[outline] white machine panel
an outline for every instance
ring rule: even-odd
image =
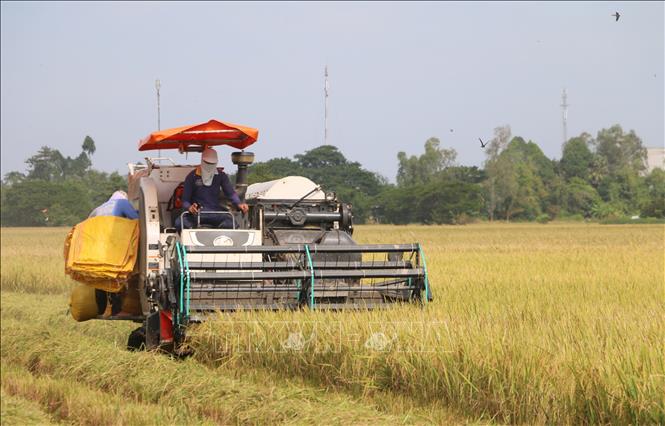
[[[297,200],[306,195],[311,191],[317,188],[317,185],[308,178],[299,176],[289,176],[281,179],[265,182],[252,184],[248,188],[246,194],[246,199],[275,200]],[[318,190],[309,195],[305,200],[325,200],[325,192]]]
[[[261,231],[257,230],[206,229],[186,229],[182,231],[181,240],[182,244],[186,246],[228,246],[258,246],[262,245],[262,238]],[[221,264],[226,263],[261,262],[263,256],[259,253],[255,254],[236,254],[214,253],[203,254],[195,253],[188,253],[187,258],[192,265],[198,262],[213,262]]]

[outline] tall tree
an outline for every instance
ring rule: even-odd
[[[549,195],[548,187],[545,182],[550,182],[554,180],[555,174],[552,162],[545,156],[537,145],[531,141],[526,142],[520,137],[514,137],[505,149],[498,156],[494,161],[488,162],[487,171],[489,177],[493,179],[493,185],[495,201],[495,210],[508,220],[518,217],[529,220],[534,219],[546,209]]]
[[[377,174],[363,168],[361,164],[357,162],[348,161],[338,148],[330,145],[324,145],[295,156],[296,163],[303,176],[307,177],[326,188],[339,192],[345,188],[367,194],[375,194],[385,184],[385,180]]]
[[[8,185],[9,186],[19,183],[26,179],[26,177],[24,174],[17,171],[12,171],[7,173],[6,173],[4,177],[4,184]]]
[[[563,206],[568,213],[581,214],[586,218],[590,217],[600,201],[600,198],[596,190],[583,179],[579,177],[572,177],[565,187],[563,198]]]
[[[93,139],[91,137],[87,135],[84,139],[84,141],[82,145],[82,149],[84,153],[85,153],[89,156],[91,156],[95,153],[96,149],[95,143]]]
[[[439,138],[431,137],[425,143],[425,151],[423,155],[407,157],[406,153],[402,152],[398,152],[398,159],[399,165],[398,169],[397,182],[399,186],[405,186],[428,183],[440,172],[454,165],[458,153],[453,149],[442,148]]]
[[[43,145],[38,152],[26,160],[26,164],[28,165],[28,178],[48,181],[61,179],[64,175],[64,169],[66,168],[65,159],[59,151]]]
[[[643,199],[646,195],[642,175],[646,167],[646,158],[647,152],[640,139],[632,130],[626,134],[618,124],[606,129],[599,130],[596,139],[591,143],[595,148],[595,157],[592,163],[592,182],[597,188],[599,194],[607,205],[602,211],[611,211],[617,214],[633,214],[638,212]]]
[[[644,199],[641,206],[641,214],[646,217],[650,217],[665,218],[665,170],[657,168],[655,168],[650,174],[646,176],[645,180],[647,195]]]
[[[485,151],[487,156],[485,163],[485,171],[487,175],[487,179],[484,184],[487,204],[487,210],[490,221],[493,221],[499,200],[497,189],[499,183],[503,178],[502,186],[511,186],[513,182],[508,182],[510,173],[506,169],[510,166],[507,164],[500,164],[498,161],[499,156],[508,144],[511,136],[511,129],[509,125],[505,125],[494,128],[494,137],[488,143]]]
[[[347,164],[347,160],[344,156],[338,149],[338,148],[332,145],[323,145],[303,153],[305,154],[299,154],[294,157],[297,163],[304,168],[315,168],[338,167],[343,166]]]
[[[66,157],[64,171],[65,176],[75,176],[82,177],[89,170],[92,165],[91,155],[96,151],[94,140],[90,136],[86,136],[81,146],[82,152],[75,158]]]
[[[260,182],[264,182],[279,179],[288,176],[295,176],[302,175],[303,173],[299,164],[288,158],[274,158],[264,162],[260,162],[252,164],[249,169],[248,180],[250,184]]]
[[[589,171],[591,167],[593,159],[593,155],[588,146],[591,140],[591,135],[584,133],[579,136],[571,139],[564,145],[563,153],[560,164],[561,169],[565,178],[569,180],[576,177],[586,181],[589,177]]]
[[[85,173],[89,170],[92,164],[90,156],[95,152],[95,145],[92,137],[86,136],[81,147],[82,151],[76,158],[64,157],[59,150],[44,146],[36,154],[25,161],[28,166],[28,178],[51,181],[64,179],[68,177],[83,177]]]
[[[370,197],[379,193],[387,183],[386,179],[379,175],[363,168],[360,163],[350,161],[333,145],[324,145],[295,156],[295,160],[284,158],[274,159],[251,166],[249,177],[251,183],[277,179],[292,175],[298,175],[306,177],[319,184],[326,190],[336,192],[340,200],[353,205],[355,218],[361,222],[370,215]]]
[[[607,160],[605,157],[597,155],[593,155],[589,171],[589,182],[596,188],[600,187],[601,182],[609,175]]]
[[[647,151],[639,137],[631,130],[626,134],[618,123],[608,129],[603,129],[599,131],[595,140],[593,143],[596,149],[596,154],[602,157],[606,160],[609,174],[613,175],[617,173],[622,169],[627,169],[633,172],[639,173],[646,169],[646,161]]]

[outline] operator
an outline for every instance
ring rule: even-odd
[[[177,218],[175,224],[177,229],[181,229],[181,217],[183,221],[183,227],[188,229],[196,226],[197,221],[194,216],[202,212],[209,211],[213,212],[222,210],[220,203],[220,194],[222,190],[235,207],[246,214],[248,210],[248,206],[240,200],[232,185],[228,176],[223,172],[223,168],[217,168],[218,160],[216,150],[206,147],[202,153],[200,166],[188,174],[184,182],[184,190],[182,196],[182,207],[189,213]],[[219,228],[233,228],[233,218],[228,214],[220,213],[200,214],[200,223],[209,225]]]
[[[138,212],[133,208],[132,204],[128,201],[128,197],[126,191],[118,190],[113,193],[108,201],[97,207],[90,213],[89,218],[100,216],[115,216],[134,220],[139,218]],[[122,310],[122,300],[128,290],[126,288],[119,293],[108,293],[102,290],[96,289],[95,294],[99,315],[104,313],[109,302],[111,303],[111,315],[124,316],[131,315]]]

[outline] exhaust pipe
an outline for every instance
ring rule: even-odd
[[[254,153],[242,151],[240,152],[232,152],[231,159],[233,164],[237,165],[238,171],[237,169],[235,188],[240,200],[244,202],[247,188],[248,170],[248,166],[252,164],[254,160]]]

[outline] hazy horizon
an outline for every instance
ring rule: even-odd
[[[456,149],[460,165],[480,165],[485,158],[477,138],[490,139],[494,128],[508,123],[515,135],[536,142],[549,158],[561,158],[562,136],[561,91],[568,89],[568,137],[617,125],[636,132],[648,147],[662,147],[665,140],[664,72],[665,40],[663,3],[602,2],[584,3],[73,3],[1,3],[1,174],[14,170],[25,171],[24,161],[44,144],[60,150],[64,155],[77,156],[84,137],[89,134],[97,144],[92,167],[126,174],[126,164],[149,154],[137,152],[137,142],[157,127],[155,79],[161,79],[161,128],[167,128],[217,119],[259,128],[260,140],[250,148],[258,161],[292,156],[323,144],[324,67],[328,65],[330,77],[329,143],[338,147],[346,157],[394,181],[397,168],[397,151],[419,155],[428,137],[440,137],[443,146]],[[230,149],[219,148],[222,165],[230,166]],[[618,23],[610,14],[621,12]]]

